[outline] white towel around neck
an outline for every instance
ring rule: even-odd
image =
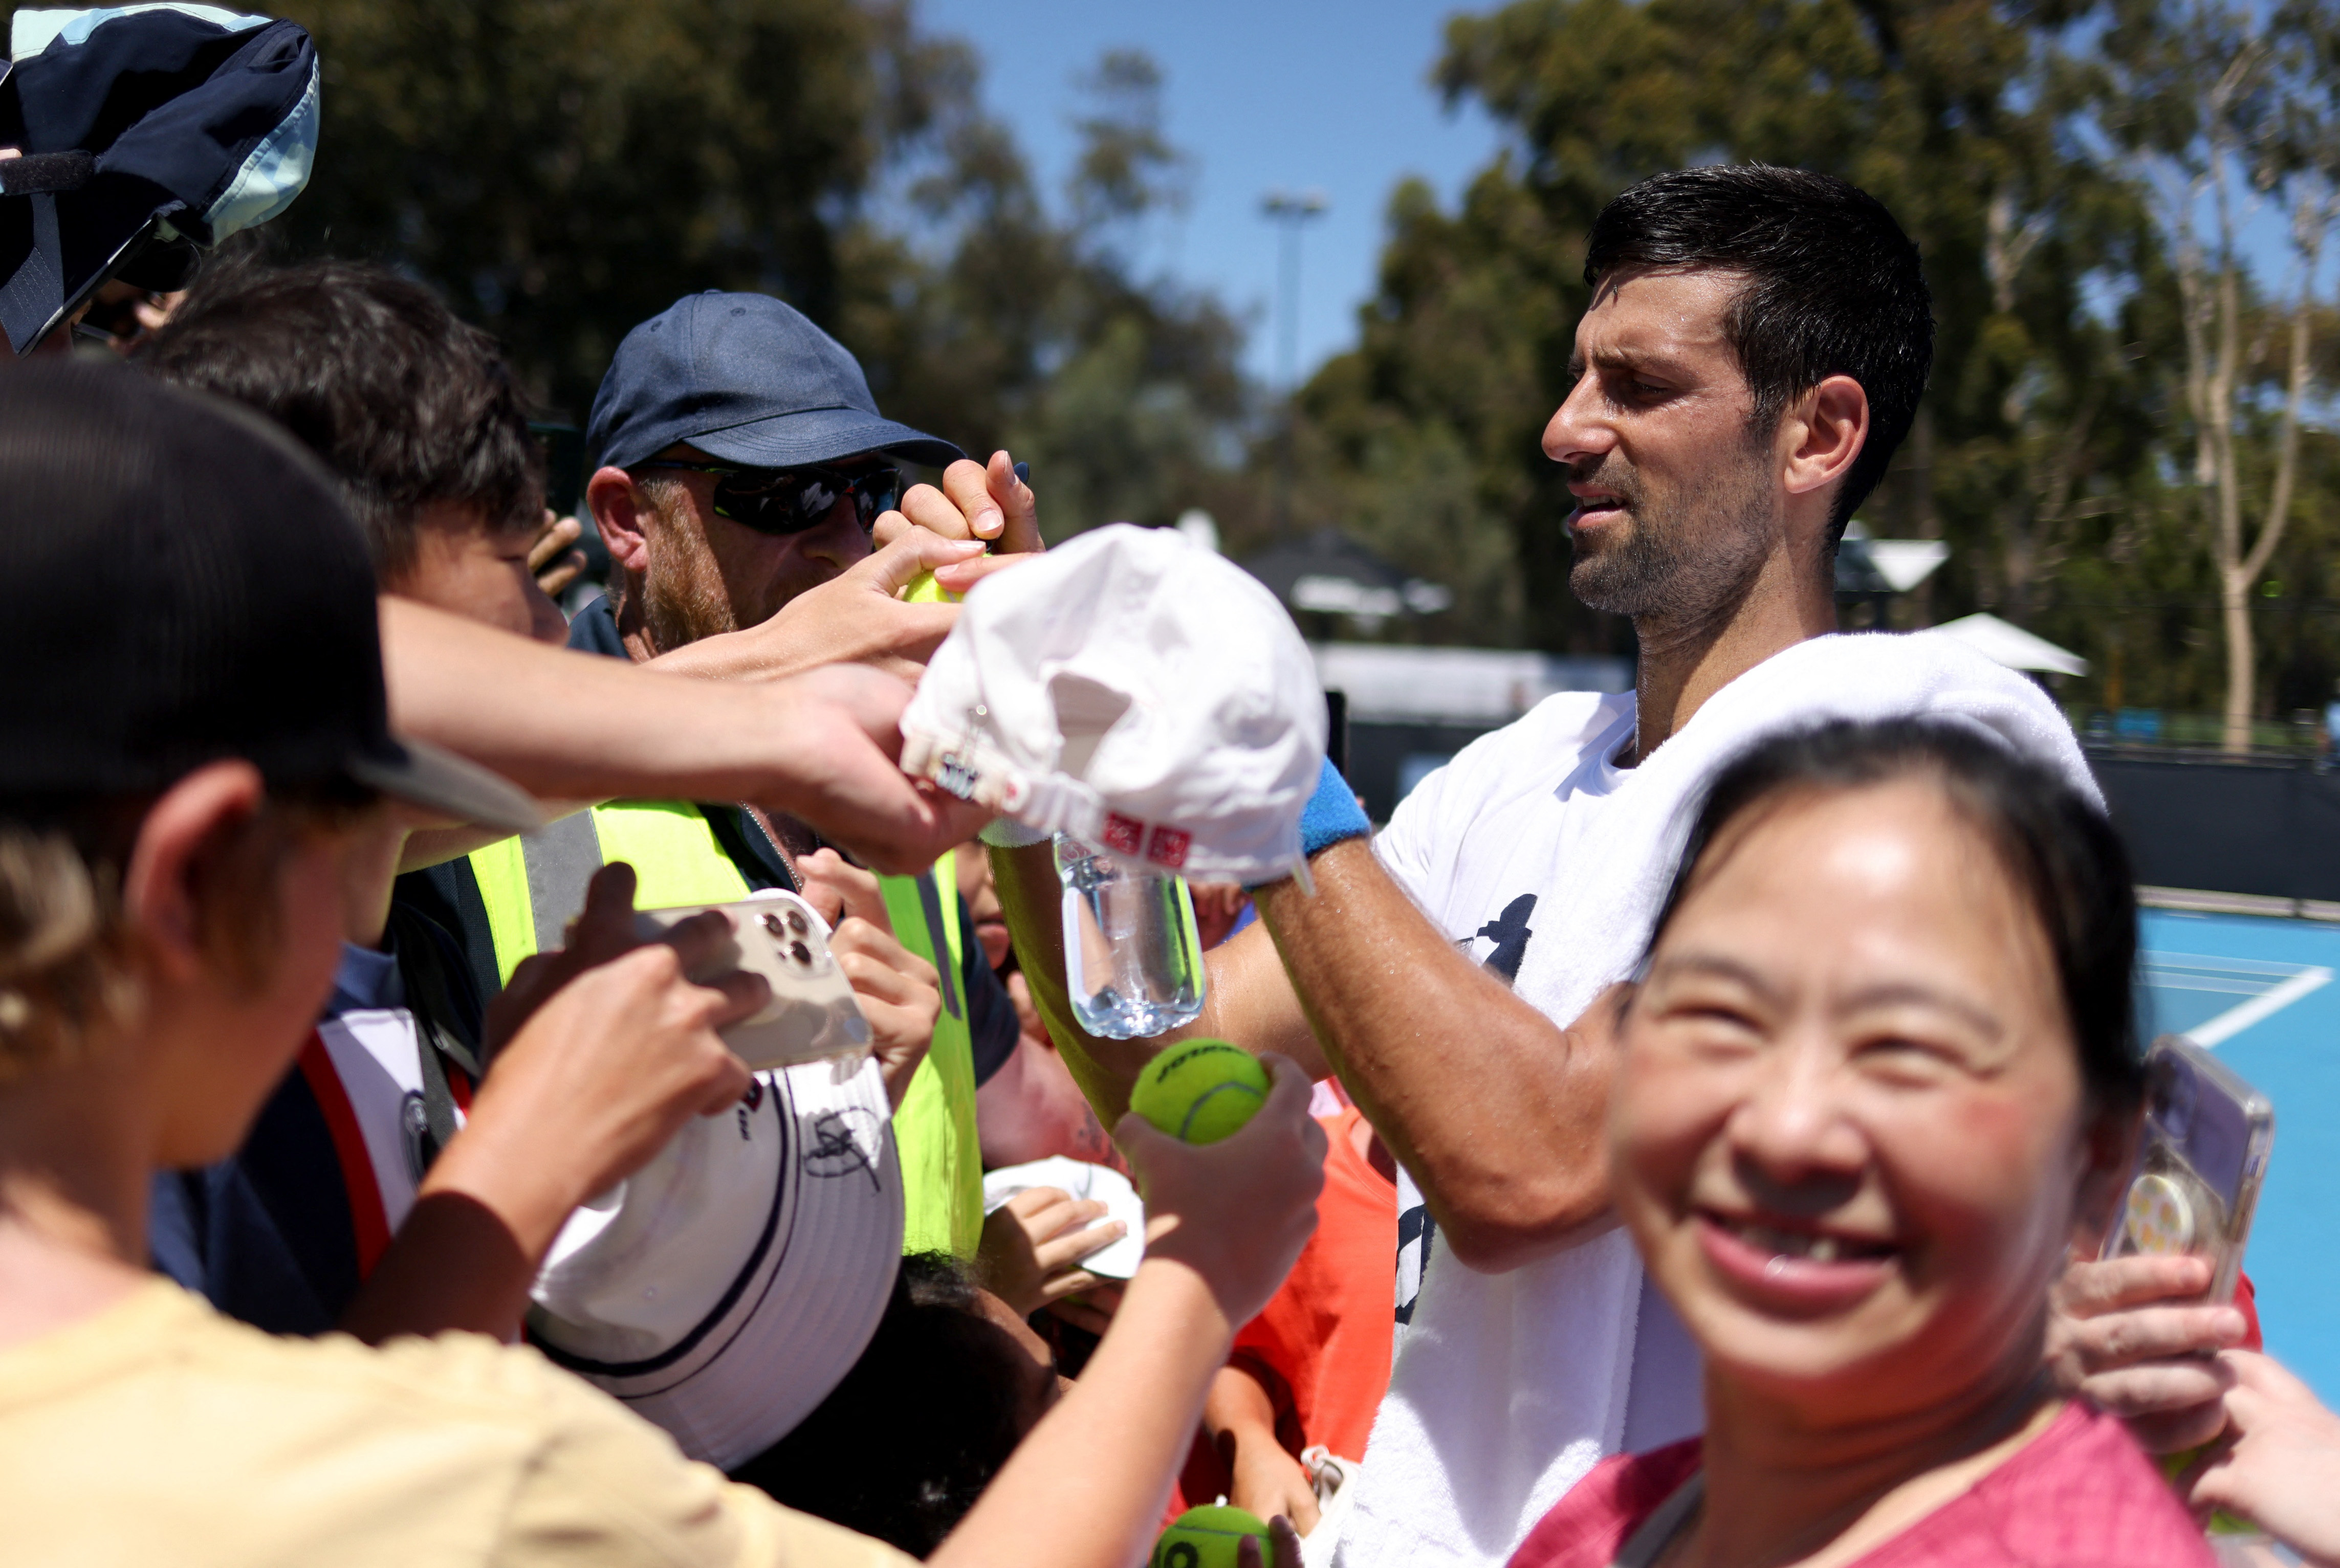
[[[1570,1486],[1620,1445],[1624,1427],[1642,1273],[1629,1239],[1617,1230],[1503,1275],[1475,1274],[1436,1246],[1367,1451],[1355,1508],[1339,1545],[1339,1568],[1424,1568],[1433,1564],[1498,1565]],[[1515,980],[1516,991],[1558,1022],[1568,1023],[1636,965],[1702,791],[1721,765],[1761,737],[1829,720],[1929,716],[1968,725],[2056,769],[2100,806],[2102,800],[2067,722],[2038,685],[1948,638],[1920,633],[1829,635],[1792,646],[1738,677],[1703,705],[1685,726],[1607,790],[1595,834],[1575,843],[1536,902],[1536,932]],[[1605,731],[1631,737],[1631,698],[1562,694],[1456,760],[1454,769],[1505,770],[1546,791],[1565,787],[1601,762],[1582,751]],[[1439,863],[1502,850],[1467,844],[1469,820],[1407,823]],[[1466,805],[1470,792],[1425,785],[1424,799]],[[1458,908],[1449,935],[1466,938],[1482,915]],[[1431,889],[1414,889],[1436,921],[1441,912]]]

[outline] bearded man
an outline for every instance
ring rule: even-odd
[[[1669,1443],[1702,1426],[1698,1357],[1611,1216],[1605,1137],[1615,991],[1632,976],[1704,781],[1761,735],[1834,718],[1955,714],[2053,765],[2097,799],[2068,726],[2037,686],[1936,636],[1836,636],[1832,564],[1839,539],[1909,429],[1931,362],[1933,321],[1917,249],[1880,202],[1840,181],[1797,170],[1742,166],[1680,170],[1616,197],[1592,226],[1584,275],[1594,291],[1576,333],[1573,387],[1545,429],[1543,450],[1569,472],[1573,592],[1588,606],[1631,616],[1641,647],[1634,693],[1560,695],[1465,750],[1407,796],[1376,842],[1338,775],[1328,775],[1303,826],[1315,896],[1289,880],[1256,890],[1262,922],[1209,955],[1209,1005],[1190,1031],[1289,1054],[1338,1077],[1403,1167],[1396,1298],[1401,1344],[1338,1552],[1344,1564],[1502,1563],[1535,1520],[1605,1455]],[[1012,930],[1044,1013],[1108,1126],[1156,1042],[1083,1038],[1062,995],[1047,850],[1001,846],[995,855]]]

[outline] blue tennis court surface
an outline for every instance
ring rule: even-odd
[[[2327,1404],[2340,1405],[2340,926],[2321,922],[2152,910],[2143,915],[2144,1026],[2155,1032],[2190,1032],[2269,1098],[2276,1112],[2274,1150],[2245,1266],[2255,1285],[2268,1349],[2309,1382]]]

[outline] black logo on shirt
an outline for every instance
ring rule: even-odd
[[[1500,916],[1481,928],[1473,936],[1487,938],[1496,945],[1483,962],[1483,967],[1503,977],[1508,981],[1514,981],[1532,932],[1527,922],[1537,902],[1537,894],[1522,893],[1506,904]]]

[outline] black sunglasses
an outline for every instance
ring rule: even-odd
[[[656,459],[635,464],[634,468],[696,472],[716,476],[711,502],[715,514],[768,536],[782,537],[801,533],[823,525],[840,498],[851,496],[862,531],[870,532],[878,515],[897,506],[903,487],[900,471],[887,465],[850,473],[828,467],[811,465],[782,469]]]

